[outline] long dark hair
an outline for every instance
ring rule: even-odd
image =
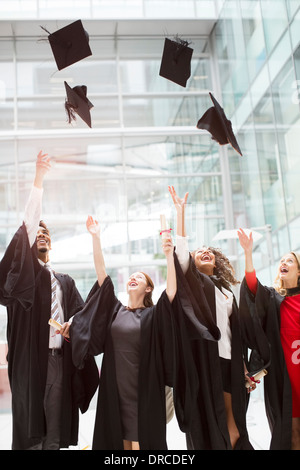
[[[220,249],[212,247],[205,247],[213,253],[215,257],[215,265],[213,275],[217,277],[225,288],[230,289],[230,286],[239,284],[239,282],[236,278],[234,269],[228,258],[224,255]],[[191,253],[193,259],[195,259],[195,255],[198,249]]]

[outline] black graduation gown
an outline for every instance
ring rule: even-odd
[[[13,428],[12,449],[26,449],[39,443],[45,434],[45,422],[43,402],[47,371],[49,343],[49,324],[51,299],[50,274],[48,270],[40,265],[37,258],[35,244],[31,249],[24,223],[16,233],[9,245],[0,264],[0,302],[7,307],[8,319],[7,330],[8,352],[8,373],[12,395],[12,406]],[[63,388],[60,447],[62,448],[77,444],[79,415],[78,409],[85,413],[98,384],[98,371],[93,357],[86,362],[86,368],[78,372],[72,362],[72,351],[70,343],[63,341]],[[72,278],[65,274],[56,274],[63,291],[64,313],[66,321],[82,307],[83,301]],[[88,381],[84,381],[87,373]]]
[[[217,341],[207,341],[204,337],[192,339],[191,344],[194,363],[197,369],[199,384],[197,399],[194,408],[194,417],[190,430],[187,434],[187,446],[189,450],[232,450],[227,425],[223,394],[223,387]],[[246,424],[246,414],[248,403],[248,394],[245,386],[243,356],[243,350],[237,312],[237,305],[234,298],[232,314],[230,318],[232,338],[231,367],[232,402],[234,418],[239,431],[240,437],[234,449],[248,450],[253,448],[249,440]],[[189,294],[196,313],[198,304],[202,312],[202,322],[209,321],[209,329],[214,332],[214,338],[219,339],[217,335],[215,295],[215,282],[218,288],[217,280],[199,272],[196,267],[191,257],[189,268],[185,275],[186,290],[190,289]]]
[[[185,292],[181,298],[177,294],[171,305],[164,291],[156,306],[145,309],[141,315],[141,352],[138,389],[138,414],[139,442],[141,450],[167,450],[166,430],[165,385],[173,387],[175,411],[180,428],[184,431],[188,429],[194,412],[193,407],[197,394],[198,378],[192,359],[189,337],[185,322],[193,321],[193,309]],[[71,341],[73,348],[73,359],[77,367],[82,367],[86,356],[104,353],[101,371],[93,444],[93,449],[123,450],[123,441],[111,330],[112,322],[121,304],[115,297],[113,283],[108,275],[100,288],[97,282],[93,287],[81,313],[74,318],[70,331]],[[200,334],[206,334],[207,329],[198,322],[194,328]],[[182,328],[178,329],[180,323]]]
[[[254,296],[249,289],[244,278],[241,286],[240,295],[240,305],[239,312],[241,329],[245,344],[251,352],[247,366],[252,375],[265,367],[269,373],[264,377],[264,392],[266,412],[271,432],[270,450],[291,450],[292,410],[292,391],[280,338],[280,304],[284,298],[272,288],[264,286],[258,281],[257,292]]]

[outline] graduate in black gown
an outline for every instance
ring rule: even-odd
[[[194,363],[197,369],[199,378],[199,387],[197,399],[194,409],[194,419],[190,430],[187,434],[187,441],[188,449],[253,449],[249,439],[246,424],[246,415],[248,400],[248,391],[255,389],[255,385],[245,374],[243,355],[244,351],[239,328],[237,312],[238,308],[235,298],[231,290],[231,284],[238,283],[234,277],[232,268],[227,258],[218,250],[204,247],[198,250],[191,256],[188,250],[185,229],[185,209],[188,193],[182,198],[178,197],[173,187],[168,187],[177,212],[177,230],[176,253],[190,289],[190,296],[203,310],[205,306],[220,333],[218,343],[201,339],[191,341]],[[246,390],[245,381],[250,381],[250,387]]]
[[[241,329],[245,343],[250,350],[248,369],[253,376],[264,370],[268,373],[264,378],[264,393],[266,413],[271,433],[270,450],[300,450],[300,363],[299,359],[300,331],[300,255],[296,252],[286,253],[280,260],[273,286],[265,286],[257,279],[252,257],[253,243],[252,232],[248,235],[241,228],[238,232],[239,240],[245,255],[245,276],[242,283],[240,293],[240,307],[239,312]]]
[[[158,301],[157,305],[153,307],[152,294],[154,286],[148,275],[142,272],[134,272],[127,281],[128,305],[124,305],[117,299],[111,279],[107,274],[101,246],[99,223],[89,216],[87,222],[87,227],[92,236],[94,258],[97,280],[87,300],[85,308],[73,322],[70,330],[74,359],[77,365],[81,366],[87,354],[98,354],[104,352],[100,380],[99,391],[93,442],[93,449],[166,449],[166,426],[165,385],[172,383],[172,370],[168,367],[171,363],[170,359],[173,349],[166,331],[170,325],[171,305],[176,293],[176,277],[173,259],[173,246],[169,239],[164,248],[166,254],[168,270],[167,288]]]
[[[73,360],[78,367],[83,367],[87,355],[104,353],[101,371],[93,443],[93,449],[120,450],[124,449],[161,450],[167,449],[166,434],[166,409],[165,386],[173,387],[176,416],[181,429],[187,429],[193,412],[191,405],[197,392],[197,375],[193,363],[183,317],[186,316],[193,321],[193,310],[186,296],[184,309],[178,296],[172,239],[168,238],[162,243],[167,263],[167,285],[155,306],[152,302],[153,283],[145,272],[134,272],[127,281],[128,305],[124,305],[117,299],[111,279],[106,272],[101,245],[99,224],[89,216],[87,223],[88,230],[92,234],[94,258],[97,280],[90,293],[83,311],[74,318],[70,330],[71,341],[73,348]],[[208,334],[206,329],[200,325],[198,330],[199,334]],[[180,336],[176,327],[181,323]]]
[[[59,335],[48,323],[51,313],[51,294],[50,273],[44,262],[49,261],[51,245],[50,234],[45,224],[40,222],[40,216],[44,177],[50,168],[49,158],[40,152],[37,158],[35,179],[25,211],[24,222],[15,234],[6,251],[0,265],[0,303],[7,307],[8,373],[12,396],[12,411],[13,427],[12,450],[35,449],[56,449],[77,444],[78,436],[79,408],[85,413],[98,384],[98,371],[93,357],[87,358],[85,368],[80,371],[75,368],[72,361],[72,352],[70,343],[65,340],[62,335],[68,336],[69,320],[84,304],[73,279],[67,274],[55,273],[59,293],[58,298],[62,328]]]

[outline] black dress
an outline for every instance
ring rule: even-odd
[[[116,369],[116,373],[123,433],[123,438],[132,441],[138,441],[138,380],[139,372],[140,346],[140,330],[141,314],[145,314],[144,309],[140,309],[128,310],[125,306],[121,305],[112,324],[111,332],[112,336]]]

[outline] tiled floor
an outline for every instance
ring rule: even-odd
[[[248,430],[253,447],[257,450],[266,450],[269,448],[270,434],[265,415],[264,404],[263,397],[252,395],[247,414]],[[95,411],[95,407],[93,403],[90,408],[85,414],[80,416],[79,443],[73,450],[91,450]],[[167,436],[169,450],[185,450],[185,436],[179,429],[175,418],[174,417],[168,425]],[[2,413],[0,416],[0,450],[9,450],[11,447],[11,415],[8,413]]]

